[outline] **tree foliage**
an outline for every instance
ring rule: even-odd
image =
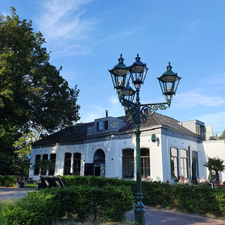
[[[32,146],[31,144],[35,141],[39,140],[39,133],[35,131],[27,133],[25,133],[13,143],[13,147],[14,146],[16,150],[13,152],[19,155],[17,156],[26,156],[31,154],[31,150]]]
[[[68,87],[68,82],[64,80],[60,74],[62,68],[58,69],[49,63],[49,55],[43,45],[45,40],[40,32],[34,33],[32,26],[32,22],[24,20],[21,21],[14,8],[11,8],[12,15],[4,18],[3,14],[0,18],[0,125],[11,127],[12,125],[21,127],[19,128],[36,127],[41,126],[50,132],[72,124],[72,121],[79,121],[79,105],[76,104],[79,91],[76,86],[73,88]]]
[[[0,169],[0,173],[12,173],[9,165],[3,166],[1,160],[3,157],[5,162],[13,163],[21,160],[22,152],[30,152],[30,145],[21,146],[19,149],[15,147],[23,142],[23,134],[26,134],[33,130],[39,130],[40,126],[44,130],[50,133],[54,131],[70,125],[80,119],[79,114],[80,105],[77,105],[77,100],[79,93],[77,86],[70,88],[67,81],[59,74],[63,67],[58,69],[49,62],[50,56],[46,49],[42,45],[46,42],[41,32],[34,33],[32,26],[32,21],[21,20],[17,14],[15,8],[11,7],[11,16],[6,16],[0,15]],[[18,152],[21,158],[18,160]],[[25,141],[23,144],[27,144]]]
[[[222,135],[219,136],[219,139],[222,139],[220,140],[225,139],[225,129],[222,134]]]

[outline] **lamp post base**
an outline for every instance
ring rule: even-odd
[[[136,203],[134,211],[135,215],[135,225],[145,225],[145,215],[144,217],[145,211],[144,206],[142,202],[143,196],[143,194],[141,193],[136,193],[136,197],[135,195],[137,202],[138,203]]]

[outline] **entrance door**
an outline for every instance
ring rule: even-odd
[[[100,166],[95,166],[95,176],[100,176]]]

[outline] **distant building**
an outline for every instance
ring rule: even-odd
[[[32,147],[31,160],[32,166],[41,159],[43,160],[50,159],[55,165],[55,170],[43,171],[39,168],[31,168],[29,176],[36,180],[40,174],[45,175],[67,175],[71,174],[84,176],[87,175],[113,177],[128,179],[136,179],[136,143],[135,128],[131,119],[125,116],[117,117],[109,117],[107,112],[106,117],[97,119],[93,122],[87,123],[82,123],[69,127],[35,142]],[[194,167],[197,177],[201,178],[203,176],[208,177],[208,173],[207,168],[203,166],[203,162],[207,162],[207,157],[219,157],[225,160],[225,147],[224,140],[220,141],[209,141],[212,134],[212,128],[206,126],[203,122],[196,120],[181,122],[161,114],[156,113],[141,125],[140,149],[141,147],[141,171],[143,179],[149,178],[159,181],[173,180],[178,178],[178,176],[184,176],[187,180],[192,175]]]

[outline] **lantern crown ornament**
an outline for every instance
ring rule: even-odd
[[[136,60],[129,68],[130,74],[132,81],[132,82],[134,85],[136,89],[140,89],[141,84],[143,84],[147,73],[148,68],[147,68],[146,64],[142,63],[140,60],[139,54],[136,55],[138,56],[134,59]]]
[[[120,54],[120,58],[118,59],[119,63],[118,64],[114,66],[112,70],[109,70],[113,82],[114,88],[118,90],[122,90],[124,88],[127,77],[128,72],[128,68],[124,63],[124,59],[122,58],[122,54]]]
[[[165,68],[167,68],[166,72],[163,73],[161,77],[157,78],[159,82],[162,92],[163,95],[165,95],[165,97],[168,103],[168,105],[169,107],[174,94],[175,96],[179,82],[181,78],[177,74],[172,71],[172,67],[169,62],[168,66]]]

